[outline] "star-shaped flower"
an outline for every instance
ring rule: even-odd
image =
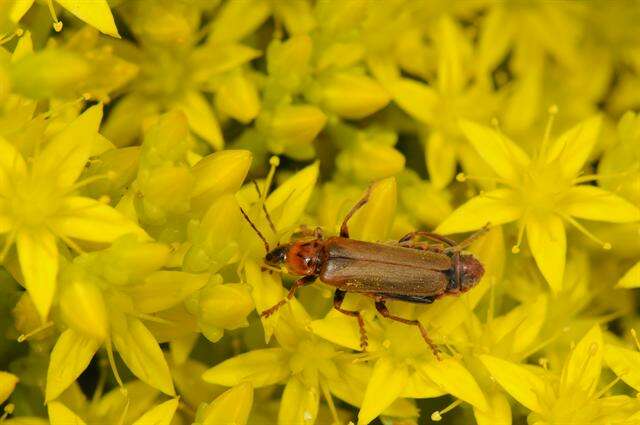
[[[99,138],[98,129],[102,115],[102,105],[96,105],[85,111],[49,141],[30,158],[25,158],[14,146],[0,137],[0,234],[6,235],[0,259],[4,259],[15,242],[25,287],[29,292],[41,317],[46,320],[55,292],[58,267],[58,239],[76,251],[82,251],[75,240],[108,243],[124,234],[133,233],[146,237],[145,232],[109,205],[94,199],[77,195],[77,190],[93,180],[77,181],[88,160],[95,142]]]
[[[590,185],[579,184],[599,179],[597,175],[579,175],[600,133],[601,118],[596,116],[583,121],[552,141],[549,136],[552,120],[550,121],[539,151],[533,158],[512,141],[496,130],[468,121],[461,122],[463,132],[482,158],[490,165],[499,177],[495,180],[503,186],[476,196],[457,209],[435,231],[439,233],[446,234],[471,231],[479,228],[488,222],[499,224],[517,221],[519,226],[518,242],[511,250],[517,252],[526,229],[529,246],[539,268],[554,292],[558,292],[561,288],[565,265],[566,247],[565,222],[570,224],[606,249],[611,247],[609,243],[602,242],[581,225],[574,218],[621,223],[640,221],[640,209],[612,192]]]

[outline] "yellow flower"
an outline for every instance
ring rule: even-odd
[[[554,292],[560,292],[565,264],[566,246],[565,221],[600,244],[606,249],[610,249],[610,244],[602,242],[586,230],[575,218],[622,223],[640,220],[640,209],[617,195],[597,187],[579,184],[598,179],[598,175],[578,176],[597,139],[600,129],[601,117],[593,117],[582,122],[555,139],[552,144],[549,138],[551,119],[537,155],[531,158],[517,145],[502,134],[490,128],[467,121],[461,123],[463,131],[480,156],[492,167],[503,187],[480,194],[461,206],[437,228],[437,232],[445,234],[470,231],[479,228],[487,223],[500,224],[518,221],[519,228],[518,241],[511,251],[517,253],[526,229],[529,246],[539,268]]]
[[[97,131],[102,115],[102,106],[98,105],[88,109],[54,137],[28,160],[4,139],[0,140],[0,234],[6,235],[1,258],[5,257],[12,245],[16,244],[25,286],[29,292],[41,317],[46,320],[55,292],[58,267],[58,238],[76,251],[82,251],[75,240],[107,243],[126,233],[134,233],[145,237],[145,232],[108,205],[93,199],[76,195],[76,191],[91,180],[77,181],[87,162],[95,141],[100,137]]]
[[[488,355],[481,355],[480,359],[497,383],[501,386],[514,398],[532,412],[527,421],[540,425],[573,423],[592,424],[610,423],[614,424],[635,423],[632,419],[640,407],[640,402],[636,399],[621,395],[604,396],[612,386],[610,384],[597,391],[603,360],[605,353],[602,332],[597,324],[588,331],[568,355],[561,372],[557,373],[538,367],[520,365]]]

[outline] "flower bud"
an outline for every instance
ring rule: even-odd
[[[322,103],[325,108],[344,118],[353,119],[360,119],[372,114],[385,107],[390,102],[390,97],[386,90],[378,83],[370,77],[354,73],[349,73],[344,72],[335,74],[322,84]]]
[[[214,199],[225,193],[235,193],[240,187],[246,176],[250,166],[252,157],[250,151],[244,150],[226,150],[214,153],[205,157],[192,167],[192,171],[195,177],[195,180],[191,194],[192,207],[198,210],[202,210],[209,206]]]
[[[254,304],[247,285],[245,284],[218,284],[215,283],[206,285],[200,292],[199,297],[198,319],[201,326],[211,326],[230,330],[245,326],[249,323],[246,320],[247,315],[253,310]]]
[[[235,119],[244,124],[247,124],[257,116],[260,110],[260,99],[254,82],[244,73],[237,71],[232,73],[224,79],[218,89],[216,97],[216,106],[219,111]]]
[[[317,107],[309,105],[288,105],[277,108],[271,115],[267,126],[269,146],[270,150],[276,153],[281,153],[290,148],[301,147],[310,144],[325,125],[327,119],[323,112]]]
[[[106,307],[101,289],[97,286],[96,282],[86,280],[84,276],[79,275],[71,276],[71,280],[65,283],[60,293],[60,308],[63,319],[68,326],[78,332],[86,336],[102,341],[107,337],[109,327],[108,322]]]
[[[344,150],[338,155],[337,162],[337,167],[343,172],[351,176],[355,179],[363,182],[379,180],[397,174],[403,170],[405,163],[405,159],[403,155],[391,146],[384,145],[365,142],[360,142],[353,148]]]
[[[10,75],[14,92],[26,96],[36,99],[43,99],[55,97],[73,97],[78,87],[78,82],[86,80],[91,75],[91,67],[81,56],[68,51],[57,49],[48,49],[27,55],[10,65]]]

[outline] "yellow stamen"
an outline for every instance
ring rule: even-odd
[[[319,381],[322,392],[324,397],[326,401],[332,416],[335,424],[339,424],[340,421],[332,396],[324,379],[320,379]]]
[[[129,407],[130,405],[130,400],[127,393],[125,389],[123,388],[125,399],[125,405],[124,407],[121,415],[118,422],[118,425],[124,425],[126,416],[127,416]]]
[[[631,331],[630,332],[635,342],[637,348],[640,352],[640,342],[638,339],[637,334],[635,330],[636,329],[631,329]]]
[[[98,382],[95,390],[93,394],[91,404],[95,404],[99,401],[103,394],[106,383],[107,374],[106,365],[107,365],[103,358],[99,363],[99,373]]]
[[[518,236],[516,244],[512,247],[511,252],[514,254],[518,254],[520,251],[520,247],[523,239],[526,221],[526,214],[527,216],[526,212],[523,217],[519,222],[518,227]]]
[[[616,384],[621,380],[621,376],[625,374],[624,372],[623,374],[618,376],[614,379],[597,393],[594,395],[594,399],[598,399],[604,395],[607,392]]]
[[[275,156],[272,156],[269,161],[270,165],[270,169],[267,176],[265,181],[264,188],[261,195],[261,202],[264,203],[267,195],[271,187],[272,183],[276,170],[280,163],[279,157]]]
[[[120,388],[122,394],[126,397],[128,397],[126,388],[125,388],[120,376],[118,372],[114,357],[112,345],[110,337],[107,337],[105,342],[107,354],[110,366],[116,380]]]
[[[575,185],[588,182],[602,180],[625,177],[639,170],[637,165],[630,169],[623,172],[606,174],[591,174],[578,177],[572,180],[572,184]]]
[[[60,32],[62,30],[63,24],[58,18],[52,0],[47,0],[47,4],[49,9],[50,14],[53,20],[53,27],[56,32]]]
[[[468,180],[483,181],[499,183],[506,185],[511,185],[507,180],[497,177],[486,177],[466,175],[465,173],[461,172],[456,175],[456,180],[459,182],[464,182]]]
[[[551,133],[556,114],[558,113],[558,109],[557,105],[552,105],[548,111],[549,116],[542,142],[541,147],[540,154],[540,158],[542,158],[546,152],[550,138]]]
[[[136,315],[139,319],[170,326],[178,326],[175,322],[155,316],[143,313],[137,313]]]
[[[449,405],[444,409],[440,411],[436,411],[432,413],[431,418],[431,420],[437,422],[441,420],[442,420],[442,415],[450,411],[458,406],[462,403],[462,400],[458,399],[457,399]]]
[[[55,324],[51,321],[49,321],[39,326],[30,332],[26,334],[21,334],[17,339],[17,341],[21,343],[28,340],[30,338],[37,334],[45,331],[52,327]]]
[[[15,405],[12,403],[8,403],[4,408],[4,412],[2,416],[0,418],[0,423],[3,423],[10,414],[14,414],[13,413],[15,409]]]
[[[85,252],[77,243],[70,238],[65,235],[57,233],[56,232],[56,236],[57,236],[70,248],[77,254],[80,255],[84,254]]]
[[[612,247],[611,243],[603,241],[596,236],[588,230],[578,222],[570,216],[566,215],[562,215],[565,220],[566,220],[587,237],[596,243],[602,246],[603,250],[610,250]]]
[[[16,235],[16,233],[17,232],[13,231],[7,235],[2,251],[0,253],[0,263],[3,263],[9,250],[15,241]]]

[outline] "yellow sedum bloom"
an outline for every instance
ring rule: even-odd
[[[77,251],[82,251],[75,240],[108,243],[127,232],[145,236],[145,232],[110,206],[97,200],[77,195],[77,190],[86,184],[89,180],[77,181],[88,160],[94,143],[99,138],[98,129],[102,115],[102,106],[98,105],[90,108],[75,119],[30,158],[25,158],[17,149],[4,139],[0,140],[0,234],[6,234],[1,258],[5,258],[11,247],[15,242],[25,286],[29,292],[39,313],[43,319],[47,317],[55,294],[58,265],[58,239]]]
[[[468,201],[455,211],[437,228],[436,232],[447,234],[475,230],[490,222],[495,225],[517,221],[519,226],[518,242],[511,250],[517,254],[525,229],[531,252],[540,270],[555,293],[560,291],[564,272],[566,251],[565,221],[608,249],[612,246],[607,243],[601,242],[584,228],[575,218],[621,223],[640,221],[640,209],[612,192],[593,186],[579,184],[595,180],[599,177],[579,175],[597,139],[600,129],[601,117],[592,117],[580,123],[552,141],[550,140],[551,118],[538,153],[532,158],[516,144],[498,131],[472,122],[463,121],[461,125],[463,132],[482,158],[487,162],[498,176],[497,180],[503,187],[482,193]],[[460,180],[464,180],[464,175],[459,175]]]

